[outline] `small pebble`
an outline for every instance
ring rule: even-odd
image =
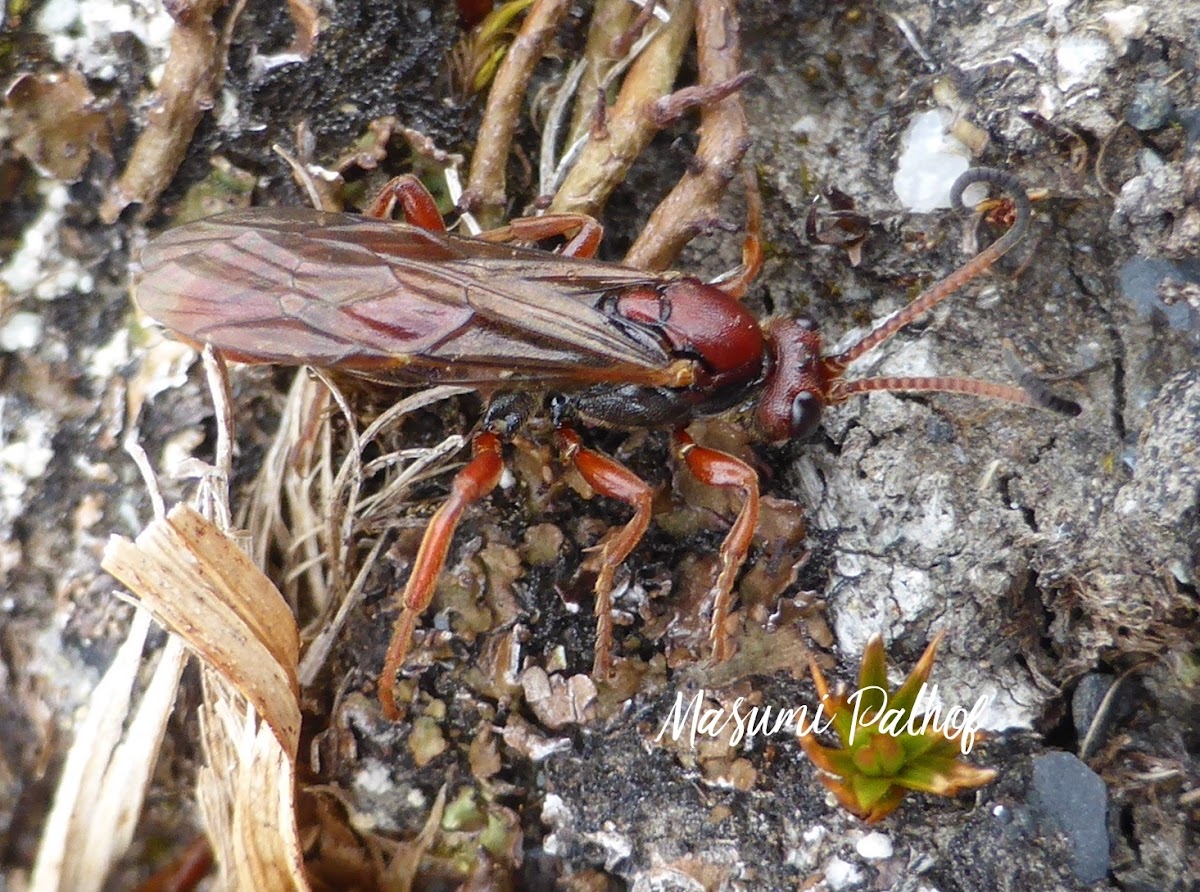
[[[1077,736],[1082,740],[1086,735],[1094,720],[1100,705],[1112,684],[1114,679],[1112,675],[1101,673],[1092,673],[1082,677],[1072,696],[1072,716]]]
[[[955,430],[953,425],[941,415],[932,415],[925,425],[926,437],[931,444],[942,445],[953,443],[955,439]]]
[[[1200,109],[1194,108],[1185,108],[1176,110],[1175,119],[1182,128],[1187,138],[1189,148],[1193,148],[1200,139]]]
[[[1148,17],[1145,7],[1139,4],[1107,12],[1101,16],[1111,43],[1119,56],[1125,56],[1131,42],[1145,37],[1149,29]]]
[[[951,185],[969,167],[969,151],[960,141],[948,134],[946,129],[952,117],[942,109],[932,109],[916,115],[901,139],[901,150],[893,180],[893,188],[901,202],[910,212],[923,213],[949,206],[949,193]]]
[[[861,857],[868,860],[881,860],[891,857],[894,851],[890,838],[879,832],[872,832],[861,838],[856,844],[856,850]]]
[[[1117,275],[1123,295],[1132,302],[1140,315],[1161,316],[1171,328],[1182,330],[1194,330],[1200,327],[1200,314],[1191,308],[1187,302],[1181,301],[1171,305],[1165,304],[1159,294],[1160,285],[1166,280],[1173,280],[1185,284],[1200,283],[1200,261],[1193,258],[1172,261],[1135,255],[1119,268]]]
[[[1125,120],[1137,130],[1145,132],[1160,129],[1170,121],[1174,107],[1168,88],[1158,81],[1149,80],[1138,83],[1135,88],[1135,96],[1125,110]]]
[[[1164,162],[1161,156],[1153,150],[1148,148],[1143,148],[1138,151],[1136,155],[1136,160],[1139,173],[1146,174],[1163,166]]]

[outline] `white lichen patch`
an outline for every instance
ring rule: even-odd
[[[838,586],[832,609],[834,631],[842,653],[860,654],[871,636],[881,633],[890,639],[902,633],[909,623],[919,618],[936,605],[935,581],[928,571],[897,565],[888,559],[859,554],[844,553],[837,556],[835,571],[843,582]]]
[[[618,832],[613,822],[606,822],[603,829],[595,832],[582,834],[583,838],[597,846],[604,852],[605,868],[610,873],[614,871],[619,863],[629,858],[633,851],[633,843],[628,835]]]
[[[1065,94],[1076,89],[1098,83],[1103,78],[1105,66],[1109,63],[1111,52],[1108,42],[1101,37],[1090,34],[1073,34],[1064,38],[1056,47],[1055,56],[1057,71],[1057,87]]]
[[[111,379],[122,367],[130,361],[129,332],[124,328],[117,331],[109,341],[92,352],[87,364],[87,373],[93,377],[103,380]]]
[[[0,431],[0,529],[7,529],[9,524],[23,512],[26,494],[30,484],[44,474],[53,456],[51,441],[53,429],[50,419],[43,414],[25,410],[14,416],[0,408],[0,415],[3,419],[3,427]]]
[[[388,766],[376,759],[368,759],[363,761],[358,771],[354,774],[352,784],[355,791],[374,797],[394,794],[396,787],[394,779]]]
[[[76,260],[63,256],[59,249],[59,230],[70,198],[66,185],[42,179],[38,187],[43,197],[42,213],[23,232],[21,244],[0,272],[0,279],[17,300],[31,297],[43,300],[51,300],[76,291],[90,291],[94,283],[93,277]]]
[[[357,771],[353,774],[348,797],[345,801],[350,825],[359,833],[396,833],[399,829],[393,810],[397,801],[403,801],[406,807],[418,811],[427,810],[430,804],[423,792],[416,788],[405,789],[397,785],[391,766],[377,759],[369,758],[362,761]]]
[[[1040,694],[1027,675],[1018,679],[1016,671],[1001,670],[997,667],[989,667],[986,673],[974,679],[975,685],[944,683],[942,693],[950,707],[957,706],[969,707],[978,700],[987,698],[987,705],[980,715],[980,730],[1000,732],[1015,730],[1029,730],[1041,713],[1037,706],[1040,702]]]
[[[834,855],[824,866],[824,873],[825,883],[832,892],[839,892],[856,888],[865,882],[864,874],[857,866]]]
[[[206,435],[203,430],[196,428],[184,430],[165,441],[161,453],[161,466],[167,474],[173,478],[185,478],[193,475],[195,453],[204,441]]]
[[[143,344],[140,353],[141,361],[137,371],[129,381],[130,400],[131,408],[137,408],[144,401],[152,400],[159,394],[181,386],[186,382],[189,369],[196,360],[196,351],[182,342],[166,339],[157,329],[143,333]]]
[[[4,325],[0,327],[0,350],[11,352],[23,351],[32,349],[41,339],[43,328],[41,317],[34,313],[26,312],[17,312],[12,315]]]
[[[804,830],[800,837],[799,843],[788,850],[785,860],[787,865],[802,871],[810,871],[815,868],[819,860],[824,842],[829,835],[829,829],[823,825],[817,824]]]
[[[77,655],[65,649],[60,626],[65,623],[72,607],[65,603],[55,614],[55,624],[22,639],[24,659],[22,669],[24,677],[41,692],[45,702],[56,704],[69,713],[82,705],[98,682],[98,672],[78,660]]]
[[[90,77],[105,80],[114,79],[121,65],[128,65],[127,52],[118,48],[117,35],[130,34],[144,45],[153,67],[160,69],[166,58],[174,23],[161,0],[49,0],[36,17],[36,27],[48,37],[51,53],[61,63],[73,65]]]

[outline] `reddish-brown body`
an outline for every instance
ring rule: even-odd
[[[597,594],[596,672],[609,670],[611,641],[610,592],[615,571],[641,538],[650,520],[650,489],[616,461],[584,447],[571,419],[620,428],[661,426],[673,429],[673,452],[701,481],[742,492],[743,506],[721,550],[721,568],[713,594],[712,637],[715,658],[728,656],[733,583],[747,553],[758,514],[758,478],[745,462],[693,443],[683,428],[695,415],[718,412],[758,395],[755,420],[763,436],[776,442],[812,432],[825,405],[870,390],[951,391],[1038,404],[1024,389],[957,378],[880,378],[844,381],[845,366],[987,268],[1022,236],[1030,210],[1021,186],[998,172],[976,169],[956,182],[955,201],[968,181],[998,181],[1014,198],[1018,218],[1011,231],[843,354],[822,357],[820,335],[807,319],[777,319],[764,328],[738,300],[762,263],[754,226],[747,238],[742,272],[718,287],[687,277],[658,275],[590,259],[600,239],[599,226],[591,218],[575,216],[523,219],[474,240],[447,235],[431,198],[414,178],[398,178],[378,197],[366,217],[295,209],[254,209],[210,218],[169,231],[146,247],[134,285],[142,310],[194,344],[210,344],[234,360],[324,366],[403,386],[452,381],[497,396],[473,442],[474,459],[456,476],[450,498],[430,523],[411,574],[379,689],[387,713],[396,715],[393,685],[417,619],[430,600],[461,511],[493,488],[502,470],[502,442],[512,424],[496,405],[516,405],[509,395],[531,390],[563,395],[555,410],[558,447],[598,492],[629,504],[635,517],[601,545]],[[559,254],[507,244],[571,235]],[[385,221],[397,201],[403,206],[408,223]]]

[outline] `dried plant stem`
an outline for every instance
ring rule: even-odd
[[[468,182],[468,192],[474,200],[470,209],[476,211],[484,228],[493,228],[501,223],[506,197],[506,166],[521,107],[533,70],[544,54],[569,6],[567,0],[538,0],[528,13],[521,30],[496,74],[479,131]]]
[[[298,608],[302,578],[308,599],[320,607],[335,597],[330,591],[325,569],[317,559],[326,554],[330,537],[319,495],[313,493],[314,486],[322,491],[320,471],[327,465],[320,458],[328,450],[329,431],[326,419],[330,396],[326,386],[302,370],[295,377],[282,411],[279,427],[263,461],[244,514],[238,521],[250,531],[251,555],[258,567],[265,569],[273,546],[286,556],[281,588],[289,603]],[[294,568],[305,567],[301,577]]]
[[[100,218],[112,224],[129,204],[142,203],[142,216],[151,214],[158,197],[170,182],[183,159],[197,125],[218,96],[223,80],[228,43],[217,32],[212,20],[226,0],[186,0],[168,5],[175,22],[170,51],[161,82],[155,94],[145,128],[139,136],[121,177],[100,206]]]
[[[691,34],[694,11],[691,0],[680,0],[669,21],[657,34],[629,69],[616,102],[606,118],[608,139],[591,139],[583,148],[576,163],[556,193],[550,210],[555,213],[581,213],[594,215],[603,207],[612,191],[625,177],[630,167],[660,128],[651,111],[655,103],[669,95],[676,78],[682,57]],[[587,91],[581,91],[581,101],[587,101]]]
[[[174,704],[177,686],[187,656],[180,640],[173,636],[167,641],[151,680],[137,698],[144,646],[152,618],[147,611],[139,609],[114,660],[91,695],[75,730],[76,738],[68,751],[49,814],[41,835],[35,867],[27,887],[34,892],[93,892],[102,888],[108,872],[129,847],[150,784],[161,740]]]
[[[600,91],[607,88],[606,75],[611,66],[619,60],[621,56],[613,54],[613,44],[631,24],[636,8],[629,0],[596,0],[589,26],[588,38],[583,57],[584,69],[578,87],[578,97],[572,111],[572,117],[566,144],[571,145],[583,135],[589,128]]]
[[[749,146],[747,123],[740,93],[735,93],[702,105],[699,143],[696,162],[654,212],[643,231],[625,258],[627,264],[648,270],[661,270],[667,268],[689,240],[718,219],[720,200],[732,178],[737,175],[740,164]],[[739,26],[733,0],[699,0],[696,25],[700,87],[716,89],[739,76],[740,54]]]
[[[214,401],[214,410],[217,417],[217,437],[213,471],[206,478],[215,489],[210,497],[212,504],[212,514],[224,530],[231,526],[229,484],[232,474],[233,436],[234,425],[232,392],[228,375],[228,368],[223,358],[210,345],[203,348],[202,359],[208,385]],[[206,488],[202,487],[199,495],[204,496]]]

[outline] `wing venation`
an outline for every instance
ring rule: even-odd
[[[300,209],[250,209],[206,219],[167,232],[144,248],[135,280],[135,298],[145,313],[192,342],[210,343],[237,360],[372,370],[404,369],[410,374],[467,382],[529,381],[652,380],[670,363],[668,355],[652,335],[616,326],[600,304],[605,292],[656,282],[652,275],[615,264],[558,257],[541,251],[448,236],[389,221]]]

